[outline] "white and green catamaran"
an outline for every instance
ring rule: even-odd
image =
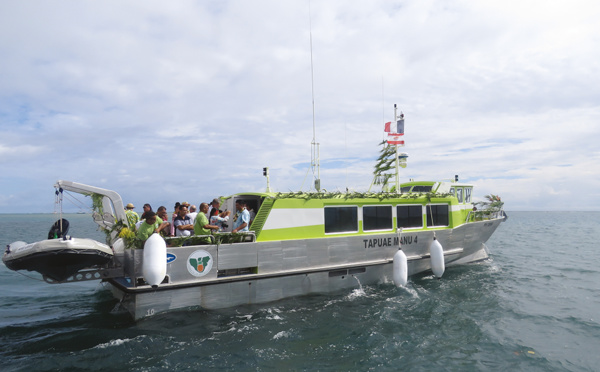
[[[499,198],[493,195],[477,210],[472,199],[473,185],[452,181],[399,182],[399,170],[406,162],[406,154],[397,152],[402,143],[404,117],[395,115],[396,130],[386,127],[388,135],[375,176],[375,183],[381,184],[383,191],[333,193],[320,191],[289,193],[239,193],[223,199],[222,209],[235,210],[235,202],[242,199],[257,212],[247,233],[231,233],[231,225],[226,231],[209,236],[194,236],[162,239],[156,233],[145,244],[131,237],[121,198],[116,192],[67,181],[58,181],[56,187],[61,192],[65,190],[92,196],[96,207],[95,220],[107,234],[106,244],[95,242],[104,252],[109,246],[113,254],[108,263],[82,268],[65,278],[23,263],[29,252],[40,252],[46,242],[57,242],[50,239],[23,247],[23,242],[7,249],[3,260],[9,268],[39,270],[50,283],[86,280],[101,280],[107,282],[122,306],[138,319],[171,310],[197,307],[212,309],[275,301],[283,298],[314,293],[327,293],[371,284],[388,283],[404,284],[407,276],[429,271],[440,277],[447,266],[478,261],[488,258],[486,242],[506,216]],[[79,241],[89,246],[90,239],[61,238],[71,244],[69,249]]]

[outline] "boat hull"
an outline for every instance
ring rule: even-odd
[[[145,283],[140,270],[143,250],[126,250],[125,255],[125,272],[132,274],[128,277],[108,279],[113,293],[120,303],[136,320],[166,311],[195,307],[207,309],[214,309],[276,301],[285,298],[315,293],[329,293],[365,285],[393,282],[393,257],[400,245],[407,256],[408,276],[432,270],[429,247],[435,236],[442,245],[445,265],[477,261],[487,258],[487,249],[484,243],[501,223],[501,219],[464,224],[453,229],[429,231],[405,231],[401,234],[375,234],[285,241],[226,244],[168,248],[167,252],[173,259],[169,262],[165,281],[155,289]],[[207,272],[197,273],[187,264],[192,260],[199,263],[200,257],[210,257],[210,269],[203,267]]]

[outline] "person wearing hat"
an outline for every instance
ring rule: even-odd
[[[126,206],[126,215],[129,226],[131,228],[135,229],[136,224],[140,219],[139,215],[133,210],[135,208],[133,204],[129,202]]]

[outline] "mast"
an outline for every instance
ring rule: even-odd
[[[399,194],[400,192],[399,170],[400,166],[399,161],[399,153],[398,148],[399,146],[396,142],[395,147],[395,171],[396,175],[395,179],[396,185],[396,193]],[[394,120],[396,123],[398,118],[397,115],[397,106],[398,105],[394,104]]]
[[[382,149],[376,167],[374,178],[369,189],[375,184],[382,184],[383,190],[387,192],[389,189],[388,185],[395,184],[396,193],[401,193],[400,186],[400,177],[399,179],[400,168],[406,168],[408,155],[403,152],[399,152],[399,147],[404,147],[404,115],[402,112],[398,116],[397,109],[397,105],[394,103],[394,122],[386,122],[384,126],[384,137],[387,132],[387,139],[382,143],[384,147]],[[385,173],[392,170],[394,172]]]
[[[312,25],[310,7],[310,0],[309,2],[309,15],[310,37],[310,45],[311,67],[311,83],[312,105],[313,136],[311,144],[311,167],[313,175],[314,181],[314,186],[316,191],[320,191],[320,176],[319,153],[319,143],[316,142],[315,110],[314,87],[313,55],[312,50]],[[316,172],[316,178],[315,175],[315,170]]]

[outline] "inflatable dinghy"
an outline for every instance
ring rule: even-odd
[[[68,224],[67,220],[62,220],[62,230],[60,220],[55,223],[50,231],[49,236],[61,236],[61,238],[45,240],[29,244],[19,241],[8,244],[2,260],[8,268],[15,271],[20,270],[36,271],[46,277],[58,282],[64,281],[82,269],[105,265],[113,258],[113,250],[108,246],[92,239],[74,238],[65,235]]]

